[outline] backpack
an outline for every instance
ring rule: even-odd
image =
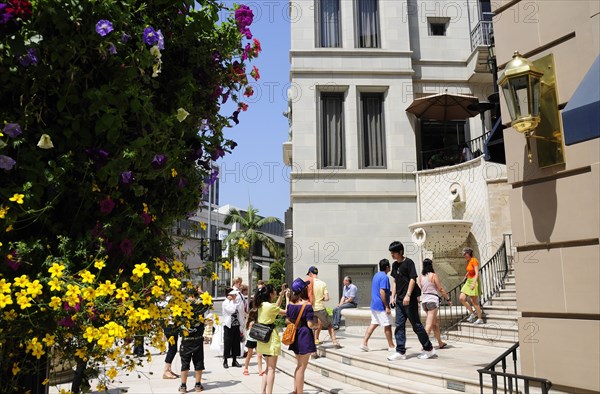
[[[303,313],[304,309],[306,305],[306,302],[304,302],[298,315],[296,319],[295,323],[289,323],[286,327],[282,335],[282,339],[281,340],[282,344],[286,345],[290,345],[294,343],[298,324]]]

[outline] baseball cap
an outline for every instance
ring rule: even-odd
[[[318,270],[315,266],[311,266],[308,270],[307,274],[314,273],[312,274],[318,275]]]
[[[298,278],[294,280],[291,286],[292,291],[296,293],[301,291],[302,290],[307,286],[308,286],[308,282],[301,279],[302,278]]]

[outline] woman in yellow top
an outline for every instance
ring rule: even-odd
[[[466,281],[462,288],[461,287],[460,301],[469,312],[469,316],[467,320],[471,323],[478,324],[484,324],[482,317],[482,311],[480,307],[478,298],[481,293],[479,275],[479,263],[477,259],[473,257],[473,250],[467,247],[463,249],[463,256],[467,262],[466,273],[465,277]],[[467,300],[467,296],[471,299],[472,308]],[[472,311],[474,307],[475,312]]]
[[[285,315],[286,311],[280,308],[283,296],[286,290],[284,283],[277,299],[277,290],[270,283],[258,289],[255,294],[255,304],[258,309],[258,315],[257,322],[268,325],[274,324],[275,320],[278,315]],[[257,353],[261,354],[266,362],[266,372],[263,376],[262,383],[262,393],[271,394],[273,390],[275,375],[275,371],[278,357],[281,353],[281,341],[278,331],[274,329],[268,342],[258,342],[257,347]]]

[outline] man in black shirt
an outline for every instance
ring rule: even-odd
[[[391,276],[395,279],[392,283],[392,290],[391,299],[393,304],[395,304],[396,318],[395,338],[396,340],[396,352],[388,357],[390,361],[406,359],[406,332],[405,323],[408,318],[423,348],[423,352],[417,357],[420,359],[426,359],[432,357],[435,353],[433,346],[429,339],[428,335],[420,320],[419,311],[418,298],[421,294],[420,289],[416,283],[418,277],[414,262],[410,259],[404,256],[404,248],[402,242],[395,241],[390,244],[389,250],[394,261],[391,270]]]

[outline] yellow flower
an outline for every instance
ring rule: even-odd
[[[93,183],[92,188],[92,192],[101,192],[101,190],[96,183]]]
[[[178,174],[175,168],[172,168],[171,171],[171,175],[173,178],[177,176]]]
[[[27,285],[27,292],[32,298],[36,298],[38,295],[42,294],[42,286],[39,282],[37,279]]]
[[[238,241],[238,245],[244,249],[248,249],[249,247],[249,243],[245,240],[243,239],[241,239]]]
[[[29,279],[27,275],[21,275],[20,277],[16,277],[14,280],[14,285],[22,288],[26,288],[30,282],[29,283]]]
[[[51,300],[49,304],[50,307],[56,310],[56,309],[60,309],[60,308],[62,304],[62,300],[58,297],[55,296],[51,297]]]
[[[183,271],[184,270],[184,266],[182,262],[176,260],[173,262],[172,269],[173,271],[177,273],[179,273]]]
[[[145,273],[149,273],[151,271],[147,268],[147,264],[146,263],[142,263],[140,264],[136,264],[134,270],[133,269],[133,274],[141,278]]]
[[[53,263],[52,267],[49,268],[48,271],[51,275],[52,278],[57,277],[55,278],[60,278],[63,276],[63,272],[61,271],[65,270],[65,266],[61,264]]]
[[[168,266],[164,261],[159,258],[154,258],[154,260],[158,268],[165,273],[168,273],[170,270]]]
[[[6,231],[7,233],[13,231],[14,228],[12,224],[6,227],[8,228],[5,229],[5,233]]]
[[[172,288],[176,289],[180,288],[182,282],[175,278],[170,278],[169,281],[169,286]]]
[[[205,305],[212,305],[212,296],[207,292],[205,292],[201,294],[202,304]]]
[[[87,340],[90,344],[94,339],[97,331],[94,327],[87,327],[85,332],[83,334],[83,338]]]
[[[28,343],[26,347],[26,352],[31,352],[33,356],[35,356],[38,360],[45,352],[43,349],[43,345],[39,342],[37,337],[33,337]]]
[[[47,345],[45,346],[50,347],[54,345],[55,343],[55,336],[50,334],[46,334],[45,338],[42,341]]]
[[[0,206],[0,219],[4,219],[6,214],[7,214],[10,207],[8,207]]]
[[[10,294],[4,294],[0,293],[0,308],[5,308],[7,304],[8,305],[13,304],[12,298],[11,298]]]
[[[85,348],[80,348],[76,350],[75,355],[76,356],[81,359],[85,361],[88,361],[87,352]]]
[[[106,373],[107,376],[111,379],[115,379],[115,378],[117,375],[117,370],[113,367],[111,367]]]
[[[61,285],[62,285],[61,281],[56,277],[54,278],[52,278],[48,283],[49,286],[51,291],[60,291],[62,287]]]
[[[24,194],[15,193],[13,196],[14,197],[9,198],[9,200],[17,203],[18,204],[23,204],[24,202],[23,197],[24,199]]]
[[[3,293],[10,293],[11,283],[6,281],[5,279],[0,279],[0,292]]]
[[[147,204],[145,203],[143,203],[143,212],[145,213],[149,213],[149,209]]]
[[[205,232],[207,228],[207,224],[204,222],[200,222],[200,226]]]
[[[211,280],[215,281],[219,280],[219,276],[214,272],[212,272],[211,276]]]
[[[179,122],[183,122],[187,117],[190,114],[183,108],[179,108],[177,111],[177,119]]]
[[[122,299],[120,300],[126,301],[129,297],[127,290],[121,289],[117,289],[115,298],[118,299]]]
[[[88,287],[83,289],[83,298],[87,301],[88,301],[92,302],[96,297],[96,291],[92,287]]]
[[[214,319],[214,324],[218,325],[220,324],[219,317],[217,314],[213,314],[214,318],[213,321]]]
[[[96,294],[97,297],[108,295],[113,295],[116,289],[116,285],[111,282],[110,280],[106,280],[104,284],[100,284],[98,287]]]
[[[13,376],[16,376],[20,371],[21,370],[18,363],[16,361],[13,365],[12,370]]]
[[[156,283],[157,286],[165,286],[166,284],[163,277],[159,275],[155,275],[154,279]]]
[[[151,318],[148,310],[143,308],[137,308],[136,313],[135,311],[135,316],[141,321]]]
[[[102,270],[105,266],[105,261],[101,259],[96,259],[94,263],[94,267],[98,269],[98,270]]]
[[[174,336],[170,336],[168,339],[169,344],[173,346],[174,344],[175,346],[175,341]]]
[[[232,266],[230,262],[229,261],[225,261],[222,265],[225,270],[231,271]]]
[[[183,309],[178,305],[173,305],[170,309],[173,317],[180,316],[182,315]]]
[[[164,292],[160,286],[153,286],[151,291],[153,296],[158,297],[159,297],[164,294]]]
[[[87,270],[83,270],[80,274],[83,283],[87,283],[91,284],[93,283],[95,279],[95,275],[91,273]]]

